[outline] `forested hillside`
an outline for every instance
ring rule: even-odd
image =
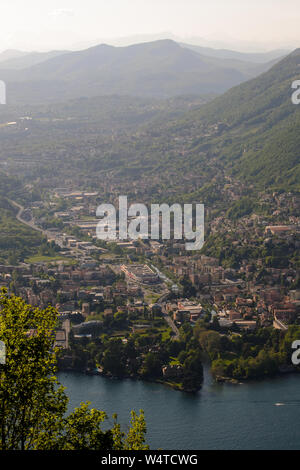
[[[199,138],[193,151],[198,152],[204,150],[218,156],[232,174],[264,187],[299,188],[300,174],[300,136],[299,132],[300,120],[300,107],[292,104],[291,98],[293,91],[291,87],[293,81],[300,78],[300,50],[298,49],[267,72],[259,77],[234,88],[201,109],[195,111],[191,111],[181,123],[181,131],[192,126],[198,125]],[[211,126],[218,125],[218,132],[211,132]]]

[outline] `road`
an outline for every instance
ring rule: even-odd
[[[47,235],[47,231],[44,230],[34,224],[33,222],[22,219],[22,213],[24,212],[25,208],[21,205],[18,203],[14,201],[9,199],[9,202],[18,209],[18,212],[16,216],[16,219],[23,224],[27,225],[28,226],[34,230],[44,233],[46,235]]]
[[[168,324],[174,333],[173,340],[178,340],[180,336],[179,331],[177,327],[171,317],[166,313],[164,308],[163,303],[168,297],[170,292],[166,292],[158,299],[157,303],[161,305],[164,319]],[[28,226],[33,229],[42,233],[48,237],[49,233],[45,230],[44,230],[37,226],[31,221],[27,221],[23,219],[22,218],[22,213],[24,212],[25,208],[21,205],[13,200],[9,200],[18,210],[16,217],[18,221]]]
[[[179,340],[180,334],[178,329],[174,322],[170,316],[164,312],[163,311],[164,318],[165,320],[171,328],[174,333],[174,336],[171,338],[174,340]]]
[[[14,201],[9,199],[9,202],[13,205],[18,209],[18,214],[17,212],[16,218],[19,222],[26,225],[32,229],[38,231],[46,236],[47,240],[52,239],[54,234],[49,231],[43,229],[34,224],[35,223],[31,221],[27,221],[22,218],[22,215],[25,210],[25,208],[20,204]],[[86,252],[83,250],[78,248],[74,248],[73,251],[78,255],[82,256],[86,256]],[[63,234],[59,232],[59,235],[63,236]]]
[[[174,334],[173,339],[174,340],[178,340],[180,336],[179,330],[178,329],[171,317],[166,313],[163,303],[168,298],[169,294],[169,291],[168,293],[164,293],[158,300],[157,303],[161,305],[163,314],[165,320],[171,328]]]

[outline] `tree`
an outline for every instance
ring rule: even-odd
[[[126,370],[125,363],[125,357],[124,353],[125,347],[122,342],[121,338],[113,338],[108,341],[107,347],[104,352],[102,364],[105,371],[110,373],[116,376],[123,376]]]
[[[153,352],[148,352],[145,357],[144,360],[141,372],[142,375],[148,377],[157,377],[161,376],[162,372],[162,364],[158,354],[152,353]]]
[[[131,413],[131,426],[129,431],[125,439],[123,447],[126,450],[147,450],[150,448],[145,444],[146,422],[145,424],[144,414],[142,410],[138,416],[133,410]],[[123,437],[124,439],[124,434]]]
[[[183,297],[188,298],[196,296],[196,294],[197,292],[195,287],[190,280],[186,274],[181,280],[181,284],[183,287]]]
[[[183,364],[184,375],[183,380],[183,384],[185,388],[193,389],[197,390],[201,385],[203,381],[203,370],[201,352],[198,350],[190,350]]]
[[[58,350],[54,346],[57,321],[57,311],[51,307],[42,310],[32,307],[16,296],[7,294],[6,290],[1,290],[0,295],[0,340],[4,342],[6,349],[5,364],[0,366],[0,450],[27,450],[31,449],[52,450],[81,450],[85,449],[102,450],[121,448],[132,449],[144,449],[146,427],[143,411],[139,416],[135,415],[127,435],[121,432],[120,427],[115,420],[113,428],[104,431],[100,428],[107,415],[102,411],[90,409],[88,403],[83,403],[68,416],[66,416],[68,400],[63,388],[58,382],[55,376]]]
[[[54,338],[54,330],[56,322],[56,311],[50,307],[44,310],[34,309],[22,300],[14,296],[8,296],[5,291],[1,291],[0,300],[1,313],[0,318],[0,337],[6,346],[6,363],[1,371],[0,395],[1,449],[24,449],[31,448],[40,428],[47,429],[51,421],[50,416],[55,416],[66,412],[67,399],[61,387],[56,390],[57,381],[54,375],[56,352],[53,348]]]

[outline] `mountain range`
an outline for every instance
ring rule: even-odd
[[[263,64],[278,60],[284,56],[288,55],[290,51],[281,49],[269,51],[270,52],[259,52],[255,53],[234,51],[235,50],[222,49],[218,49],[189,44],[190,43],[179,43],[184,47],[191,49],[200,54],[218,59],[237,60],[237,61],[248,62],[253,65],[258,64]]]
[[[193,170],[195,175],[207,167],[212,159],[227,173],[263,189],[278,188],[285,190],[300,189],[300,107],[292,103],[292,82],[300,79],[300,49],[297,49],[261,75],[236,86],[208,103],[190,107],[188,100],[180,113],[181,103],[169,105],[141,100],[138,105],[136,98],[127,96],[120,100],[117,96],[98,99],[77,100],[68,105],[68,88],[62,87],[60,103],[35,107],[35,114],[46,120],[43,126],[41,121],[26,122],[27,133],[26,144],[28,148],[24,150],[24,141],[18,151],[30,153],[31,139],[36,139],[34,145],[39,154],[43,153],[43,140],[51,141],[54,134],[60,137],[62,148],[66,147],[71,135],[78,139],[78,145],[88,132],[92,143],[103,127],[103,113],[107,118],[106,126],[108,130],[117,124],[123,128],[130,113],[134,131],[138,136],[138,150],[130,136],[123,139],[121,148],[117,140],[109,144],[119,167],[139,165],[143,170],[156,171],[167,173],[169,164],[179,173]],[[20,82],[15,84],[24,90],[24,81],[26,76],[28,91],[33,83],[30,78],[41,87],[34,92],[47,90],[41,77],[48,77],[48,94],[54,99],[58,90],[52,82],[68,84],[72,92],[82,83],[83,76],[92,78],[86,80],[86,96],[97,91],[96,82],[109,70],[114,70],[116,79],[110,83],[110,89],[116,90],[119,95],[128,91],[129,78],[122,88],[119,84],[125,76],[125,69],[141,73],[140,64],[144,61],[143,70],[154,66],[150,59],[155,57],[155,63],[160,65],[160,80],[165,91],[175,83],[165,71],[167,57],[173,68],[182,69],[191,80],[196,73],[193,64],[215,72],[214,66],[198,57],[197,53],[186,49],[171,41],[164,41],[127,48],[115,48],[108,46],[99,46],[80,53],[68,53],[22,71]],[[131,81],[131,90],[136,93],[134,86],[145,91],[148,75],[139,82]],[[12,109],[9,121],[15,121],[17,116]],[[10,132],[18,133],[18,126],[14,131],[7,129],[6,134],[9,141]],[[112,159],[107,155],[108,168]],[[95,64],[100,62],[101,67],[95,69]],[[150,74],[152,83],[158,83]],[[84,147],[89,146],[87,137]],[[139,123],[144,125],[141,133]],[[165,150],[154,152],[153,148]],[[165,119],[159,119],[159,115],[164,115]],[[42,142],[39,134],[42,130]],[[179,145],[180,151],[175,153]],[[115,110],[119,106],[119,113]],[[165,115],[161,110],[165,108]]]
[[[231,51],[220,53],[205,50],[206,55],[202,53],[202,48],[179,44],[171,40],[162,40],[154,42],[138,44],[126,47],[115,47],[102,44],[85,50],[76,52],[56,51],[45,53],[22,53],[17,57],[7,54],[5,61],[0,55],[0,77],[7,82],[8,103],[14,104],[25,103],[38,103],[83,97],[100,96],[113,94],[165,98],[182,95],[196,94],[201,95],[213,93],[219,94],[269,69],[275,61],[279,60],[277,53],[252,56],[245,54],[235,54]]]
[[[10,50],[3,52],[0,56],[0,69],[9,70],[21,70],[44,62],[54,57],[62,55],[68,51],[60,51],[38,52],[25,52]]]

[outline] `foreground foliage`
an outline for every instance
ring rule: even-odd
[[[68,416],[66,416],[68,400],[63,388],[58,382],[55,376],[58,349],[54,348],[57,313],[52,307],[42,310],[30,306],[21,299],[2,290],[0,296],[0,340],[6,344],[6,363],[0,367],[0,450],[27,450],[31,449],[48,450],[122,450],[144,450],[148,448],[145,444],[146,425],[143,411],[138,415],[132,411],[131,425],[127,434],[123,433],[115,415],[115,423],[111,429],[101,428],[107,417],[105,412],[90,408],[88,403],[83,403]]]

